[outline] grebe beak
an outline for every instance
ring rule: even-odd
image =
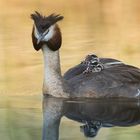
[[[49,30],[48,28],[44,33],[40,35],[38,33],[38,37],[39,36],[37,40],[37,44],[39,44],[41,40],[43,40],[46,35],[48,34]]]
[[[44,38],[43,34],[41,37],[40,35],[38,39],[37,40],[37,44],[41,43],[39,42]]]

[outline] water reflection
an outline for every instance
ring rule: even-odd
[[[43,104],[43,140],[57,140],[59,136],[59,128],[61,117],[62,117],[64,113],[63,109],[64,105],[64,99],[54,98],[52,98],[44,97]]]
[[[100,129],[103,127],[112,127],[116,126],[125,127],[137,125],[140,123],[140,101],[138,100],[124,99],[98,99],[87,100],[89,99],[83,100],[70,100],[54,98],[47,97],[45,96],[43,100],[43,140],[58,140],[59,134],[59,127],[62,116],[65,116],[70,119],[78,122],[82,123],[81,128],[80,126],[80,131],[83,132],[86,137],[95,137]]]

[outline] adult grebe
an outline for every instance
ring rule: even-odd
[[[92,98],[97,97],[95,98],[102,97],[117,97],[140,98],[140,69],[123,63],[117,60],[108,58],[99,58],[94,55],[88,55],[84,61],[76,66],[67,71],[62,77],[61,73],[59,53],[59,48],[61,47],[61,43],[62,39],[60,29],[56,23],[57,22],[63,19],[63,16],[52,14],[46,17],[37,12],[33,13],[35,14],[31,14],[31,18],[34,20],[34,24],[32,32],[32,40],[34,48],[38,51],[38,50],[42,49],[43,52],[45,69],[44,74],[43,93],[51,95],[57,97],[88,97]]]

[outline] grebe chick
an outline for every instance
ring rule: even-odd
[[[96,55],[92,54],[93,55],[87,55],[84,61],[83,61],[80,63],[86,66],[86,70],[83,71],[84,74],[92,72],[101,72],[99,71],[103,70],[104,66],[103,65],[99,60],[99,59]]]
[[[40,13],[36,12],[30,16],[34,22],[32,33],[32,40],[35,50],[42,50],[44,59],[44,75],[43,90],[43,94],[48,94],[52,96],[59,97],[69,98],[70,97],[74,98],[77,97],[97,98],[104,97],[119,97],[136,98],[140,98],[140,69],[123,63],[121,61],[109,58],[98,58],[97,56],[93,55],[86,57],[85,61],[70,69],[62,77],[61,72],[60,63],[59,50],[61,46],[62,40],[61,32],[57,22],[63,19],[63,16],[59,15],[52,14],[48,16],[42,16]]]

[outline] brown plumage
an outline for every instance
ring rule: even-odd
[[[61,32],[57,24],[55,26],[55,32],[53,38],[52,37],[49,41],[45,42],[47,41],[41,41],[38,45],[37,43],[37,39],[34,35],[35,29],[33,26],[32,33],[32,41],[34,49],[38,51],[39,50],[41,49],[44,44],[48,44],[47,45],[50,49],[50,50],[54,51],[58,50],[61,46],[62,40]]]
[[[45,44],[53,51],[55,51],[59,49],[61,47],[62,39],[60,30],[57,24],[55,23],[63,19],[64,17],[58,14],[59,15],[53,14],[52,14],[46,17],[47,16],[44,16],[37,12],[33,13],[35,14],[31,14],[31,19],[35,20],[34,21],[34,23],[37,29],[40,34],[44,33],[48,28],[49,30],[49,27],[55,24],[54,33],[53,37],[50,40],[46,41],[40,41],[38,45],[37,40],[37,39],[34,34],[35,30],[35,27],[33,27],[32,32],[32,42],[35,49],[35,50],[39,51],[37,50],[41,50],[39,49]]]
[[[59,28],[57,24],[55,26],[54,32],[55,30],[55,33],[53,37],[53,38],[50,39],[47,43],[48,47],[53,51],[54,51],[58,50],[61,46],[62,40],[62,36]]]
[[[86,67],[81,64],[80,64],[76,66],[67,71],[64,75],[64,80],[65,78],[72,90],[73,89],[77,94],[77,96],[82,97],[86,96],[89,97],[120,97],[137,98],[137,96],[139,97],[140,95],[138,95],[138,89],[140,89],[140,69],[129,65],[124,64],[120,64],[112,66],[108,68],[106,68],[100,72],[95,73],[83,74],[83,72],[85,68]],[[103,61],[105,61],[105,58],[103,58]]]

